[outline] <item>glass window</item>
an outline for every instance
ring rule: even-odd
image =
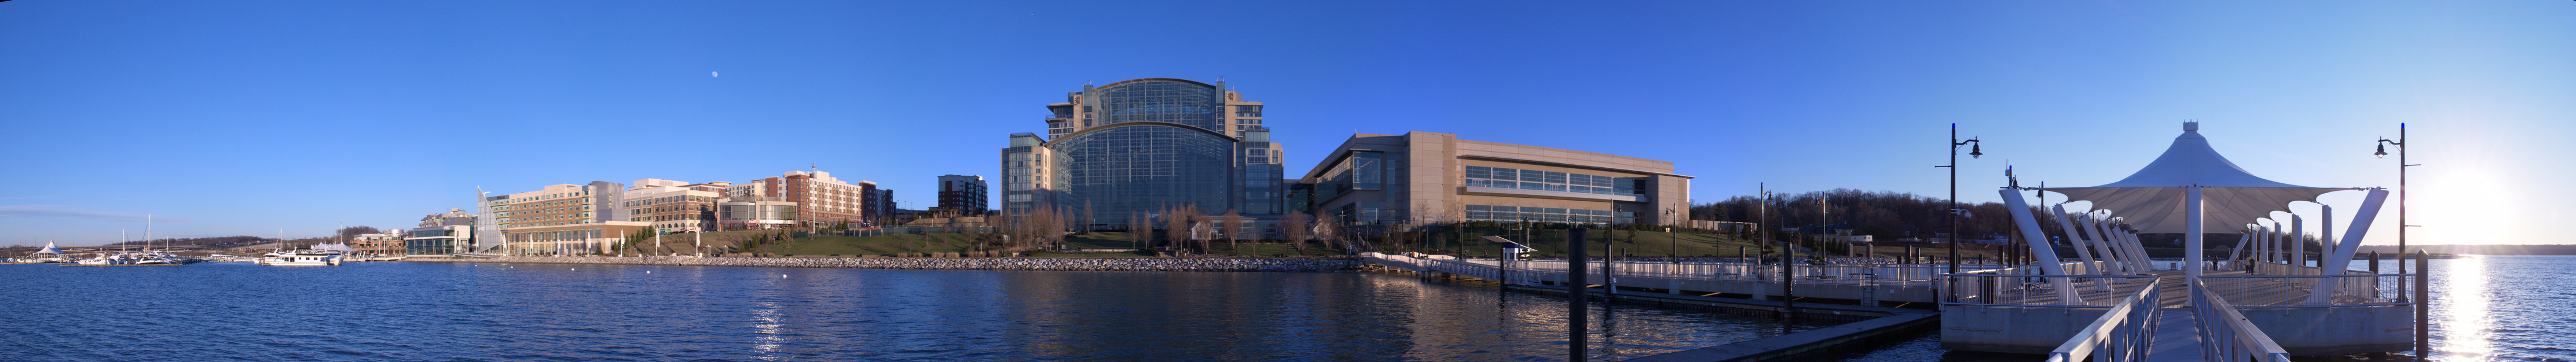
[[[1124,226],[1128,214],[1158,214],[1160,208],[1175,203],[1195,204],[1203,211],[1222,214],[1227,208],[1231,199],[1239,195],[1228,191],[1233,182],[1235,142],[1231,139],[1194,130],[1165,126],[1137,125],[1106,129],[1060,139],[1054,144],[1056,164],[1050,189],[1066,190],[1055,198],[1054,204],[1078,206],[1088,203],[1097,217],[1095,222]],[[1012,201],[1026,201],[1027,195],[1012,195]]]

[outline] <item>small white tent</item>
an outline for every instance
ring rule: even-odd
[[[53,242],[49,241],[47,245],[40,250],[32,253],[33,254],[66,254],[58,249]]]

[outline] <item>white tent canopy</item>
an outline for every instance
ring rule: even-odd
[[[2164,153],[2144,168],[2121,181],[2093,187],[2045,188],[2039,190],[2062,193],[2070,201],[2091,201],[2094,209],[2107,210],[2122,216],[2141,233],[2186,233],[2186,186],[2203,186],[2205,220],[2218,221],[2222,225],[2268,217],[2275,211],[2287,211],[2288,204],[2295,201],[2315,202],[2318,195],[2336,191],[2362,189],[2306,187],[2277,182],[2252,175],[2213,150],[2206,139],[2198,133],[2196,122],[2186,122],[2183,135],[2178,136]]]
[[[317,251],[333,251],[350,252],[352,253],[359,251],[344,244],[317,244],[311,249]]]
[[[66,254],[58,249],[54,243],[49,241],[45,247],[38,251],[37,251],[30,254]]]

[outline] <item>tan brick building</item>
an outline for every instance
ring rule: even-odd
[[[1466,221],[1519,221],[1612,224],[1639,223],[1677,225],[1688,218],[1689,176],[1673,174],[1673,162],[1580,151],[1459,139],[1454,133],[1409,132],[1403,135],[1355,134],[1294,185],[1291,201],[1321,218],[1334,218],[1349,224],[1415,224]]]

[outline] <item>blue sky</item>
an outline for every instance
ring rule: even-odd
[[[0,4],[0,150],[13,155],[0,166],[0,245],[114,242],[121,228],[140,238],[149,213],[157,236],[322,235],[338,223],[406,228],[422,215],[469,205],[474,187],[505,193],[597,180],[744,181],[816,165],[845,179],[878,181],[910,209],[931,203],[937,174],[994,174],[994,154],[1011,132],[1042,132],[1043,107],[1083,85],[1154,76],[1225,81],[1260,102],[1299,172],[1352,133],[1447,132],[1469,139],[1573,149],[1675,161],[1701,202],[1752,193],[1758,181],[1789,192],[1841,188],[1946,194],[1946,127],[1986,140],[1986,158],[1961,160],[1961,199],[1992,202],[2007,161],[2030,183],[2083,187],[2119,180],[2160,153],[2186,119],[2199,119],[2218,150],[2261,177],[2308,186],[2396,186],[2395,160],[2370,158],[2370,142],[2413,126],[2415,243],[2550,243],[2575,196],[2549,188],[2575,175],[2576,2],[1611,2],[1147,2],[120,2],[25,0]],[[2394,244],[2392,210],[2370,243]],[[2360,192],[2343,192],[2325,201],[2357,206]]]

